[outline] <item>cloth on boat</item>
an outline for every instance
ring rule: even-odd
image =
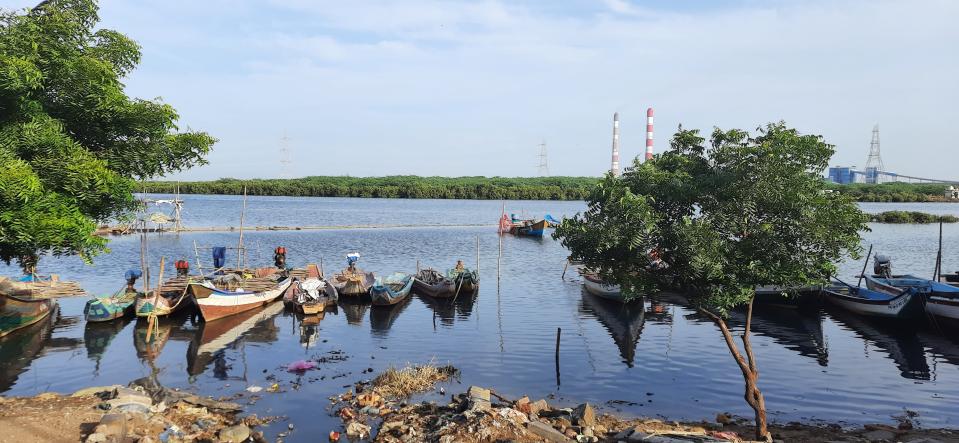
[[[218,246],[212,248],[213,264],[215,269],[223,268],[225,265],[226,247]]]
[[[258,278],[266,277],[277,273],[280,269],[273,267],[267,267],[265,268],[257,268],[254,272],[254,276]]]
[[[298,296],[298,301],[302,303],[308,301],[317,301],[320,297],[320,290],[325,288],[326,283],[316,278],[308,278],[299,283],[302,290]]]
[[[234,274],[226,274],[218,276],[213,279],[214,283],[220,285],[238,284],[242,283],[243,278],[238,275]]]

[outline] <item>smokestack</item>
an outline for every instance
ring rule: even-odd
[[[653,133],[654,115],[654,111],[652,107],[647,109],[646,148],[645,159],[649,160],[653,158]]]
[[[612,153],[612,158],[611,171],[614,177],[618,177],[621,176],[619,158],[619,121],[618,112],[615,112],[613,118],[613,130]]]

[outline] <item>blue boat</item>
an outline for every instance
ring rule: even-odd
[[[959,288],[952,285],[910,275],[891,275],[891,260],[885,256],[876,256],[874,263],[874,272],[877,274],[864,277],[869,288],[874,290],[892,294],[901,291],[907,290],[915,292],[922,300],[926,312],[931,315],[954,320],[959,320]]]
[[[823,289],[822,291],[826,299],[832,303],[843,308],[861,315],[884,318],[907,319],[918,317],[921,312],[921,304],[922,298],[912,289],[903,290],[899,288],[889,292],[877,291],[862,287],[854,286],[838,281],[840,285]]]
[[[376,278],[374,283],[370,289],[371,301],[373,305],[387,306],[396,304],[407,298],[412,288],[414,280],[413,276],[405,273],[396,272],[384,278],[380,277]]]
[[[509,231],[511,234],[519,236],[543,237],[547,222],[543,220],[536,221],[532,220],[517,220],[519,221],[514,221]]]

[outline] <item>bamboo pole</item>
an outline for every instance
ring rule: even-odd
[[[162,280],[164,271],[165,257],[161,257],[159,272],[159,282],[155,289],[153,306],[151,314],[148,318],[147,334],[146,341],[150,343],[154,329],[158,327],[157,323],[158,319],[157,314],[157,305],[160,294],[160,289],[162,285]]]
[[[561,385],[560,380],[560,370],[559,361],[560,355],[559,357],[561,334],[561,328],[557,328],[556,338],[555,357],[555,364],[556,378],[557,386]]]
[[[240,217],[239,233],[237,257],[237,269],[242,271],[242,264],[241,259],[242,255],[243,235],[243,230],[244,220],[247,202],[247,188],[248,187],[244,186],[243,205]]]
[[[868,263],[873,247],[873,245],[870,245],[869,252],[868,250],[867,256],[864,262],[863,268],[859,277],[859,280],[857,284],[857,287],[861,287],[862,280],[863,280]]]
[[[939,241],[937,257],[936,264],[936,270],[934,276],[934,281],[940,282],[942,270],[941,266],[942,260],[942,245],[943,227],[943,223],[940,219],[939,226]]]

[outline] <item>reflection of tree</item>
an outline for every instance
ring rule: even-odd
[[[906,327],[899,323],[882,322],[878,320],[866,319],[840,309],[830,310],[830,315],[838,322],[861,337],[866,343],[871,342],[896,364],[903,378],[921,380],[930,380],[930,369],[927,362],[924,349],[915,329]]]
[[[621,303],[603,299],[589,293],[584,290],[579,308],[580,313],[590,314],[598,320],[610,334],[619,350],[623,361],[629,367],[633,367],[636,347],[641,335],[645,319],[644,302],[642,298],[629,303]]]
[[[10,389],[16,382],[19,376],[33,360],[40,356],[40,352],[49,343],[52,331],[59,315],[56,307],[43,320],[18,330],[0,338],[0,362],[4,362],[0,367],[0,393]]]
[[[371,332],[374,337],[386,338],[390,329],[398,316],[407,308],[411,301],[411,297],[407,297],[406,299],[394,305],[386,306],[373,306],[370,311],[370,318]]]

